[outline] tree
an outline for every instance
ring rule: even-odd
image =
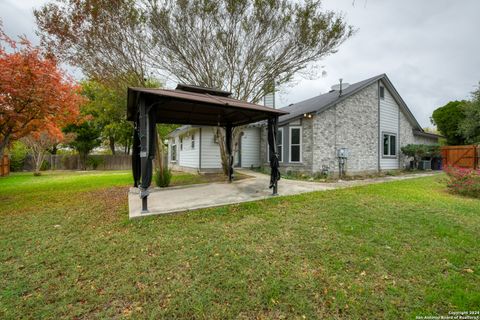
[[[431,119],[432,123],[437,126],[438,129],[441,133],[447,139],[447,144],[452,145],[461,145],[465,144],[465,139],[462,135],[459,129],[462,122],[465,118],[462,108],[467,102],[463,100],[461,101],[452,101],[448,103],[444,106],[437,109],[433,112]]]
[[[71,141],[67,145],[73,148],[79,153],[82,169],[86,170],[87,161],[87,157],[90,152],[101,144],[101,128],[98,127],[94,121],[90,120],[86,120],[80,124],[71,124],[67,126],[63,129],[63,132],[72,136]]]
[[[22,142],[26,145],[32,156],[34,164],[34,175],[38,176],[40,173],[41,167],[45,159],[46,151],[54,146],[58,145],[63,139],[63,135],[55,135],[48,131],[43,131],[39,132],[34,132],[23,138],[22,137]]]
[[[464,136],[467,143],[477,144],[480,143],[480,83],[478,87],[472,94],[472,99],[465,104],[464,103],[463,110],[464,118],[460,125],[459,132]]]
[[[79,67],[88,75],[98,79],[112,79],[111,74],[132,75],[139,84],[151,73],[165,73],[180,82],[222,89],[233,93],[233,97],[246,101],[257,102],[275,86],[280,86],[291,81],[293,77],[301,72],[315,74],[315,63],[335,52],[340,45],[354,33],[352,27],[347,25],[343,17],[335,12],[321,10],[321,1],[294,2],[286,0],[281,1],[211,0],[200,1],[118,0],[113,2],[105,0],[55,0],[34,12],[42,42],[69,62]],[[219,128],[218,133],[221,138],[222,159],[226,159],[224,132]],[[233,141],[237,141],[243,128],[236,128],[233,132]]]
[[[83,98],[79,95],[78,86],[63,71],[58,68],[56,60],[50,55],[46,55],[37,47],[33,47],[26,38],[22,38],[17,42],[8,37],[3,31],[0,24],[0,157],[2,157],[5,147],[11,142],[19,139],[35,131],[42,130],[54,131],[66,124],[77,120],[80,106],[83,102]],[[9,47],[8,51],[5,46]]]
[[[92,115],[97,125],[102,131],[102,138],[107,141],[113,155],[115,155],[115,145],[122,144],[127,151],[131,143],[131,138],[133,127],[131,123],[126,120],[126,96],[125,92],[118,92],[110,87],[96,81],[92,80],[82,82],[82,92],[88,99],[88,101],[82,110],[84,113]]]
[[[107,84],[112,88],[123,90],[128,86],[143,86],[152,71],[149,66],[151,41],[146,25],[145,8],[135,0],[53,0],[34,12],[42,45],[71,65],[79,67],[87,78]]]

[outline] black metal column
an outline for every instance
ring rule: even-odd
[[[279,117],[273,117],[268,120],[268,135],[269,153],[271,172],[270,183],[269,187],[273,189],[273,195],[278,195],[278,182],[280,179],[279,163],[277,147],[278,118]]]
[[[225,128],[226,136],[225,135],[226,142],[226,146],[228,157],[228,169],[227,167],[228,173],[228,178],[229,182],[232,182],[233,178],[233,166],[232,145],[232,127],[229,123]]]
[[[152,159],[154,158],[155,150],[155,120],[151,108],[147,107],[144,100],[142,98],[139,102],[139,121],[140,159],[141,185],[140,183],[140,197],[142,200],[142,213],[148,213],[148,201],[149,189],[152,179]]]
[[[136,188],[139,186],[140,182],[141,175],[140,156],[140,146],[139,129],[139,125],[138,114],[134,123],[133,135],[132,156],[132,170],[134,182],[134,187]]]

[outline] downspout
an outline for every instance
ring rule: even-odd
[[[199,130],[199,171],[201,171],[202,167],[201,158],[202,158],[201,154],[202,156],[202,127],[200,127]]]
[[[378,155],[377,160],[378,167],[377,169],[379,173],[381,170],[380,160],[381,154],[381,144],[380,139],[381,135],[380,128],[380,81],[377,81],[377,97],[378,105],[377,120],[378,118],[377,125],[378,129],[377,144],[377,151]]]
[[[400,170],[402,169],[401,160],[400,150],[401,146],[401,138],[400,134],[401,132],[400,127],[401,123],[400,118],[401,117],[400,110],[400,105],[398,108],[398,141],[396,145],[397,151],[396,149],[398,160],[398,169]]]

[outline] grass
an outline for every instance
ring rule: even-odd
[[[414,319],[416,315],[446,315],[451,311],[475,311],[480,305],[480,201],[452,195],[446,192],[444,178],[438,176],[287,197],[277,197],[268,200],[196,211],[184,214],[128,220],[126,191],[131,183],[130,174],[123,172],[59,174],[36,177],[20,174],[0,179],[0,319],[37,318],[101,318],[270,319],[321,318],[370,319]]]

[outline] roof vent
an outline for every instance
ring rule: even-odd
[[[334,85],[330,88],[333,89],[329,92],[338,91],[340,97],[342,95],[342,91],[350,86],[350,84],[346,83],[342,83],[343,79],[340,78],[339,80],[339,84]]]
[[[231,95],[231,92],[228,92],[213,88],[197,86],[195,85],[177,84],[176,90],[178,90],[197,93],[204,94],[208,94],[217,96],[228,97]]]

